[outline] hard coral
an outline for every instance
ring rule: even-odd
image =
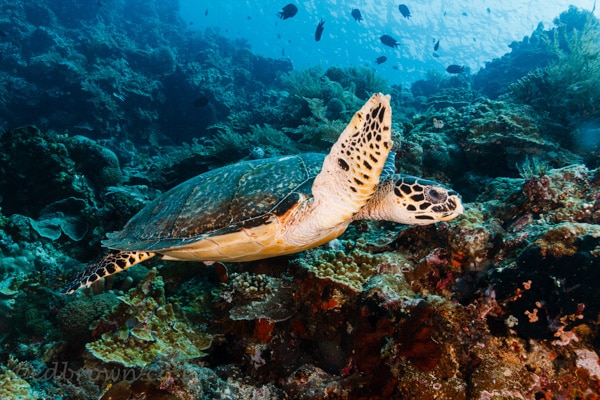
[[[360,247],[365,245],[358,242],[353,244],[349,241],[342,241],[349,250],[331,250],[317,249],[306,253],[305,257],[297,259],[295,262],[315,275],[317,278],[329,280],[342,285],[356,292],[362,292],[363,286],[369,278],[379,273],[378,268],[385,264],[392,264],[399,265],[405,263],[406,259],[400,254],[383,254],[373,255]]]
[[[226,285],[226,289],[221,293],[221,297],[233,305],[229,312],[231,320],[259,320],[263,319],[271,323],[286,320],[292,315],[294,309],[293,305],[294,299],[293,297],[295,289],[287,282],[282,279],[259,274],[255,275],[247,273],[235,273],[231,275],[231,281]]]
[[[35,398],[33,392],[29,383],[21,378],[11,370],[4,367],[0,367],[0,398],[10,400]]]
[[[210,337],[188,321],[176,304],[166,302],[164,292],[164,284],[161,277],[156,276],[156,270],[152,270],[143,282],[135,289],[120,299],[122,303],[95,323],[95,330],[107,330],[102,327],[115,327],[116,331],[111,330],[103,333],[101,339],[89,343],[85,346],[93,356],[104,362],[113,362],[128,367],[144,367],[161,354],[170,353],[181,359],[190,359],[200,357],[205,353],[201,351],[207,349],[211,343]]]
[[[115,295],[110,293],[107,293],[87,298],[80,298],[68,303],[58,311],[57,318],[58,323],[69,344],[78,344],[90,338],[89,327],[91,323],[105,312],[118,304],[118,301]]]

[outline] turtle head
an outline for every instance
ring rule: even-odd
[[[374,195],[366,206],[353,219],[374,219],[391,221],[406,224],[425,225],[443,221],[448,221],[463,213],[464,209],[460,195],[456,191],[436,182],[419,178],[413,176],[396,174],[392,175],[381,181]]]

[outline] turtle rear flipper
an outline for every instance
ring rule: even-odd
[[[65,294],[71,294],[82,287],[88,287],[98,280],[120,272],[130,267],[140,263],[155,256],[157,253],[147,252],[141,252],[123,251],[115,253],[111,253],[97,261],[87,266],[78,276],[60,291]]]

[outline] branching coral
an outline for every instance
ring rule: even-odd
[[[536,69],[509,87],[512,97],[519,101],[530,104],[538,110],[548,112],[551,118],[561,123],[576,127],[580,123],[591,118],[599,118],[600,114],[595,99],[600,98],[600,48],[597,44],[600,40],[600,22],[589,12],[579,11],[573,6],[566,12],[555,21],[559,26],[552,37],[553,48],[558,60],[543,69]],[[572,22],[574,18],[585,21],[584,25],[572,26]]]
[[[302,140],[314,144],[318,144],[324,141],[330,143],[335,142],[345,127],[346,123],[340,120],[331,121],[326,117],[327,109],[323,101],[318,98],[305,98],[312,115],[302,119],[303,124],[295,129],[284,129],[287,131],[302,135]]]
[[[250,143],[239,133],[232,130],[225,124],[220,124],[212,126],[217,132],[210,140],[209,138],[208,154],[212,157],[222,161],[236,161],[248,155],[250,151],[251,147]]]

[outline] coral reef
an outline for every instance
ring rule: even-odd
[[[199,357],[203,355],[202,351],[210,346],[211,340],[208,336],[198,329],[190,325],[178,308],[170,303],[166,302],[162,279],[156,276],[156,270],[152,270],[136,289],[119,299],[121,304],[100,319],[96,321],[92,327],[96,336],[101,335],[101,339],[87,343],[86,348],[94,357],[106,363],[116,363],[126,367],[144,367],[161,354],[170,354],[174,357],[185,360]]]
[[[593,99],[600,95],[600,51],[596,45],[600,37],[599,21],[590,12],[580,11],[572,5],[567,12],[562,13],[555,22],[558,26],[553,45],[556,61],[542,68],[535,69],[509,87],[511,99],[532,106],[539,112],[546,112],[552,123],[554,137],[566,148],[587,154],[598,150],[598,142],[590,137],[598,120],[600,116]]]
[[[475,75],[446,76],[432,72],[409,88],[391,87],[371,69],[362,67],[294,70],[289,60],[274,60],[255,55],[243,40],[230,41],[213,30],[192,33],[177,17],[177,1],[110,0],[99,2],[50,1],[4,2],[0,7],[0,289],[0,398],[139,399],[261,398],[266,399],[357,399],[596,398],[599,391],[598,338],[600,247],[600,171],[598,165],[598,22],[590,13],[572,8],[559,16],[550,31],[541,26]],[[57,291],[85,263],[102,254],[100,239],[118,228],[159,193],[192,176],[235,161],[312,151],[326,152],[351,115],[372,92],[392,93],[397,170],[449,183],[467,201],[465,215],[446,224],[402,227],[383,222],[363,221],[352,224],[344,236],[321,247],[290,256],[230,265],[153,261],[150,272],[140,265],[68,298]]]

